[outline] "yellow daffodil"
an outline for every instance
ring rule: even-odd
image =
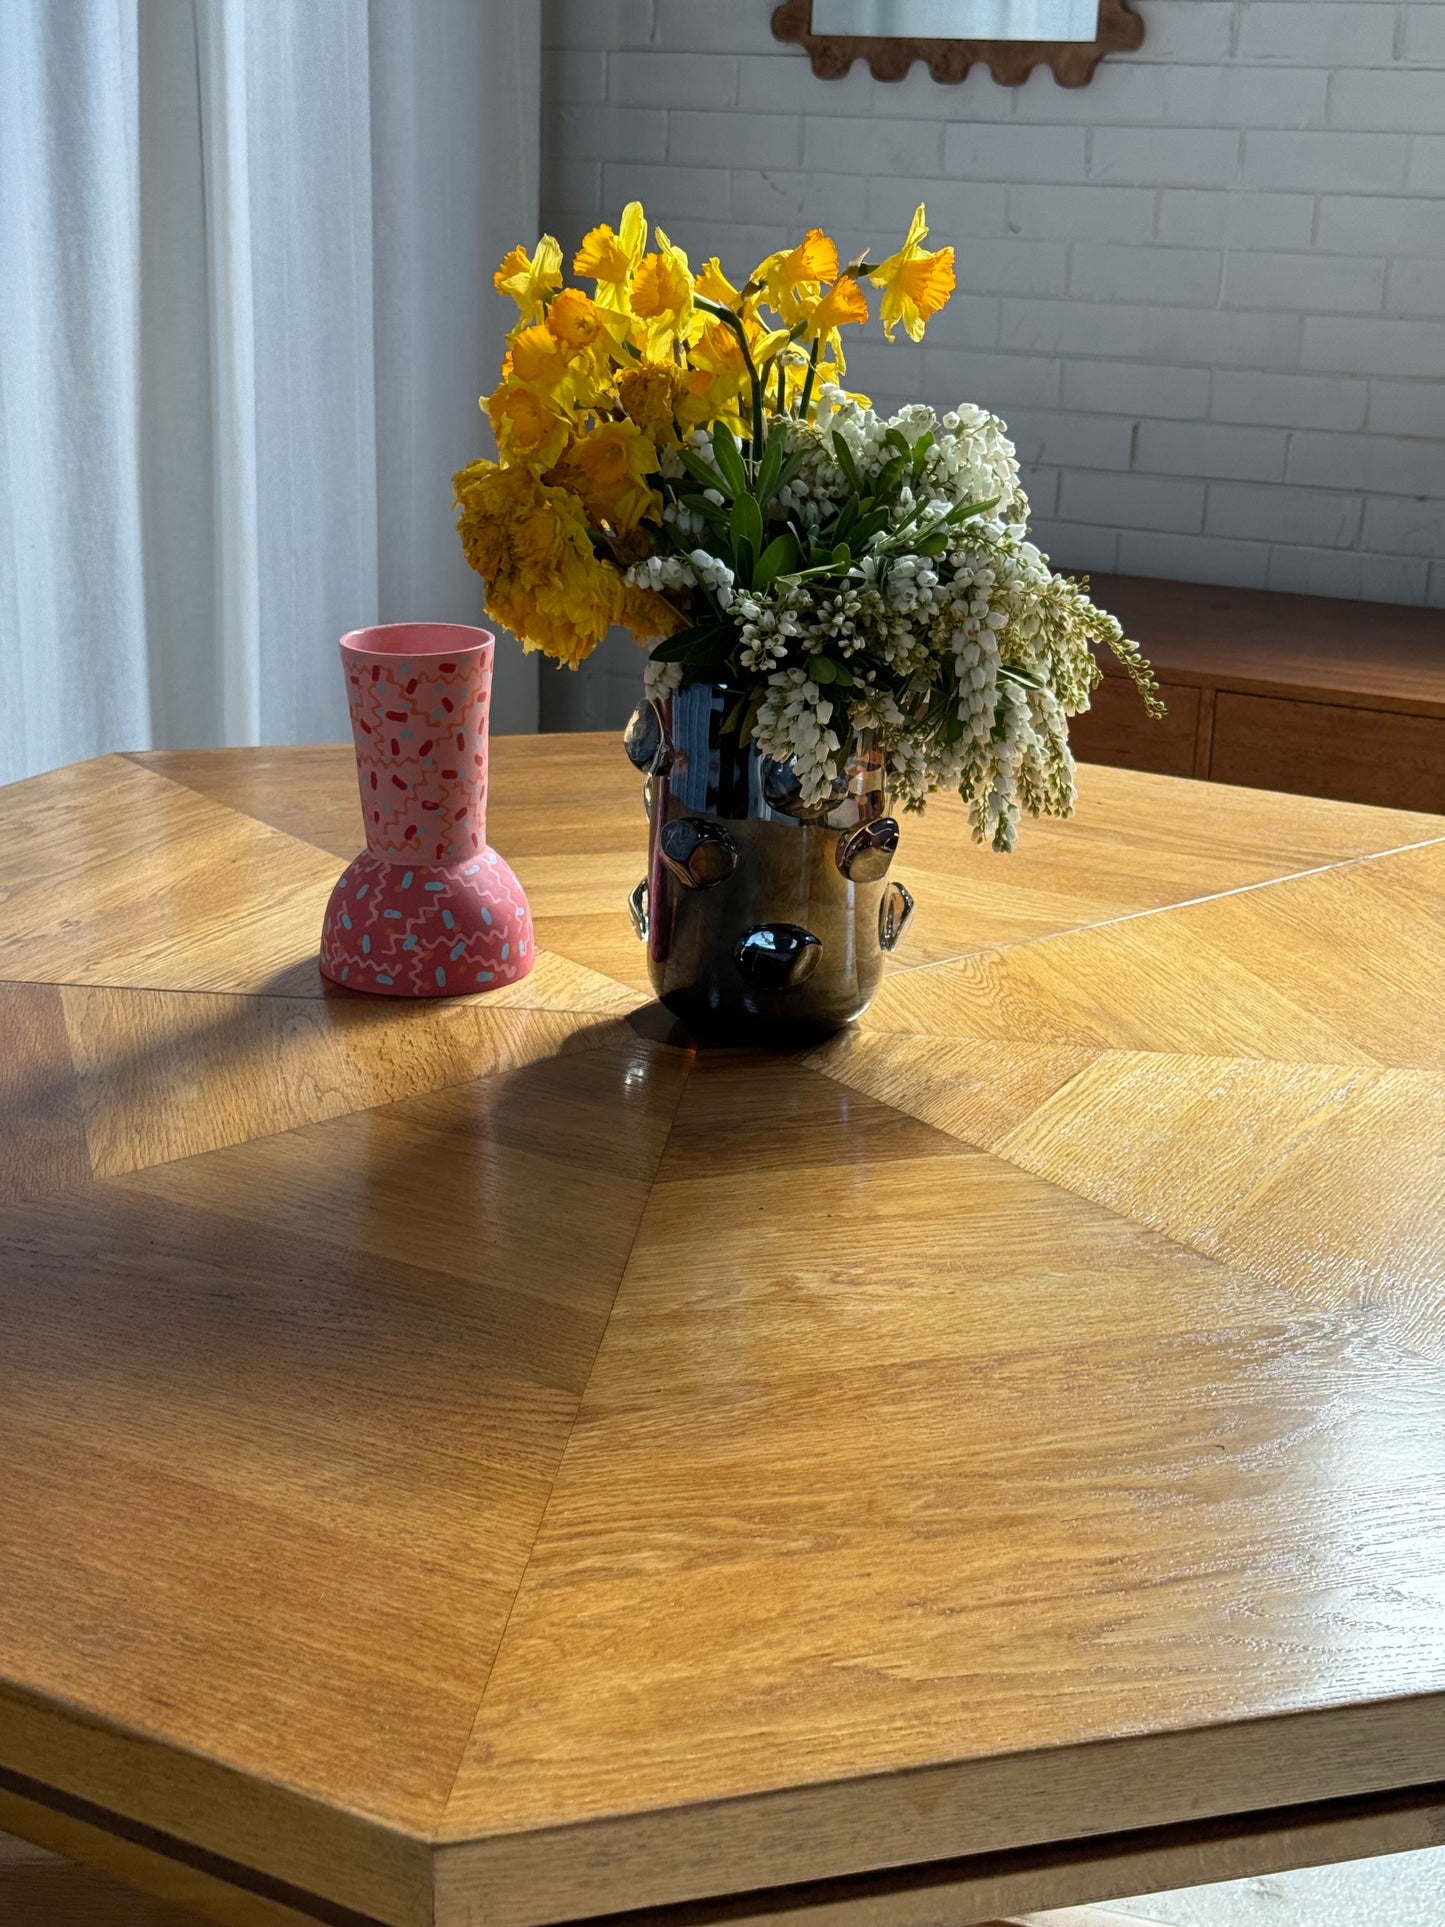
[[[641,361],[623,369],[617,379],[617,399],[625,414],[658,446],[671,446],[677,443],[675,412],[679,394],[686,381],[686,374],[672,361]]]
[[[563,284],[562,250],[546,235],[532,252],[514,247],[496,270],[495,286],[515,301],[519,312],[496,389],[484,399],[501,460],[475,462],[454,478],[459,531],[468,561],[485,578],[488,609],[525,643],[574,668],[618,621],[646,644],[680,630],[689,617],[667,594],[626,584],[628,566],[656,554],[663,537],[659,454],[695,430],[725,425],[742,440],[756,437],[754,374],[766,405],[800,415],[834,407],[844,371],[842,329],[868,320],[861,265],[840,274],[837,247],[819,228],[811,229],[795,247],[770,255],[740,289],[712,255],[694,279],[686,253],[656,229],[650,253],[644,209],[635,201],[624,210],[618,229],[599,224],[584,237],[572,265],[594,292]],[[889,338],[900,321],[916,341],[954,286],[953,250],[928,251],[921,205],[901,250],[868,274],[883,290],[882,315]]]
[[[710,322],[701,329],[689,352],[689,365],[676,408],[678,420],[687,428],[708,427],[718,420],[724,420],[736,433],[744,433],[741,399],[749,384],[745,359],[736,334],[726,323]]]
[[[841,325],[849,323],[866,323],[868,316],[867,297],[852,276],[845,275],[819,300],[806,317],[801,338],[805,341],[835,339]]]
[[[931,253],[921,248],[928,231],[923,203],[915,212],[903,247],[871,271],[869,278],[884,290],[881,312],[886,338],[892,341],[895,327],[901,322],[914,342],[922,339],[926,321],[944,305],[955,288],[954,250],[950,246]]]
[[[724,322],[708,321],[699,332],[697,339],[690,347],[689,362],[692,367],[742,382],[746,380],[746,363],[741,345],[734,330]]]
[[[677,405],[677,419],[682,429],[709,428],[719,422],[725,423],[739,439],[750,432],[750,423],[745,419],[743,409],[743,386],[733,379],[698,368],[689,371]]]
[[[769,330],[758,324],[745,324],[750,349],[755,363],[759,368],[793,340],[792,332],[785,328]]]
[[[611,361],[621,359],[630,324],[628,316],[599,305],[579,290],[564,288],[548,305],[546,325],[555,338],[577,356],[585,358],[594,375],[603,377]]]
[[[750,292],[745,293],[731,282],[721,267],[719,259],[715,254],[706,261],[696,277],[696,294],[739,315],[751,332],[765,332],[756,318],[762,291],[751,283],[747,284]]]
[[[540,320],[551,296],[562,284],[560,244],[551,235],[544,235],[531,255],[521,245],[511,249],[500,264],[494,276],[494,285],[498,293],[510,296],[517,304],[523,325]]]
[[[639,644],[646,645],[672,635],[685,626],[686,618],[660,594],[650,589],[625,585],[621,607],[617,619],[628,630]]]
[[[685,252],[673,245],[661,229],[656,229],[657,251],[644,256],[637,266],[632,285],[632,313],[639,325],[633,336],[642,353],[657,359],[675,342],[692,339],[702,318],[694,306],[694,284]]]
[[[655,445],[632,420],[604,421],[574,441],[551,478],[577,495],[593,524],[626,535],[646,516],[660,517],[661,497],[650,485],[649,478],[656,472],[658,463]]]
[[[587,296],[577,289],[564,289],[552,298],[547,308],[546,326],[555,339],[575,354],[592,346],[603,334],[603,326],[598,306]]]
[[[594,227],[584,238],[573,260],[573,273],[596,282],[596,301],[599,306],[623,314],[631,313],[630,289],[632,278],[646,249],[647,223],[640,203],[633,201],[624,209],[619,232],[604,224]]]
[[[577,399],[580,384],[587,370],[578,361],[577,353],[567,342],[562,340],[543,322],[517,332],[513,337],[503,373],[532,388],[559,406],[571,407]]]
[[[476,461],[454,478],[458,529],[469,564],[485,578],[488,610],[517,635],[527,650],[541,649],[573,668],[588,655],[622,613],[625,597],[621,575],[595,557],[579,500],[567,490],[543,484],[530,470]]]
[[[732,284],[721,267],[719,257],[714,255],[705,262],[696,277],[696,292],[705,298],[736,312],[741,312],[743,301],[742,292]]]
[[[512,379],[503,381],[484,402],[503,463],[524,463],[541,471],[551,467],[560,457],[572,432],[569,419],[548,405],[536,391]]]
[[[791,250],[778,252],[766,258],[755,271],[752,279],[761,285],[767,300],[790,328],[805,319],[808,307],[818,299],[822,286],[836,279],[839,265],[836,246],[820,229],[809,229],[803,241]]]
[[[840,376],[845,367],[840,331],[842,325],[867,323],[868,315],[867,299],[862,289],[851,275],[844,275],[811,309],[802,326],[801,340],[820,343],[820,363],[827,360]]]

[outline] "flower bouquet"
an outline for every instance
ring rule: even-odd
[[[563,285],[561,249],[551,236],[505,257],[495,283],[520,309],[497,388],[485,400],[500,459],[475,461],[455,478],[459,532],[469,561],[486,579],[489,610],[524,642],[575,667],[617,623],[650,649],[645,677],[654,712],[635,719],[629,746],[656,776],[672,771],[671,796],[653,795],[653,897],[670,872],[678,890],[712,890],[733,873],[708,826],[736,844],[723,819],[786,819],[855,835],[880,821],[888,797],[912,810],[940,787],[960,792],[977,839],[1012,849],[1020,813],[1068,815],[1076,797],[1066,718],[1084,709],[1100,676],[1094,645],[1118,656],[1152,713],[1161,709],[1148,663],[1076,580],[1055,573],[1027,535],[1028,506],[1004,423],[976,406],[909,405],[887,420],[845,386],[844,330],[868,320],[867,284],[880,289],[883,331],[917,340],[955,287],[953,249],[929,250],[921,205],[901,248],[875,264],[863,255],[840,267],[836,245],[816,228],[733,285],[714,256],[694,275],[686,256],[633,205],[583,238],[572,269],[593,291]],[[704,726],[714,767],[720,747],[755,773],[726,811],[706,784],[680,797],[682,735]],[[786,991],[819,968],[808,948],[757,966]],[[840,870],[845,883],[862,883],[879,858],[873,860]],[[681,909],[666,919],[674,949]]]

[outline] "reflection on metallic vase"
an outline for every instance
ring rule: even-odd
[[[877,991],[885,952],[897,946],[912,914],[912,898],[888,873],[899,839],[899,824],[889,815],[882,755],[868,732],[853,737],[845,772],[823,804],[803,810],[795,770],[772,761],[724,726],[738,706],[738,689],[702,682],[640,706],[626,730],[625,750],[647,779],[650,868],[629,899],[634,928],[647,943],[650,981],[664,1005],[697,1030],[765,1044],[800,1044],[831,1032],[861,1014]]]

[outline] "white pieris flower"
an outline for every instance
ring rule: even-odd
[[[669,589],[692,588],[697,586],[697,578],[688,562],[679,556],[658,554],[633,564],[626,572],[625,580],[629,585],[661,592]]]
[[[662,700],[680,686],[684,669],[680,663],[658,662],[649,658],[644,669],[644,689],[647,696],[655,700]]]

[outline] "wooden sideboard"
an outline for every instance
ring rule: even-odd
[[[1090,712],[1071,723],[1071,740],[1081,760],[1233,784],[1445,813],[1445,615],[1442,611],[1099,574],[1091,580],[1095,599],[1115,614],[1153,662],[1170,712],[1162,722],[1151,722],[1112,657]]]

